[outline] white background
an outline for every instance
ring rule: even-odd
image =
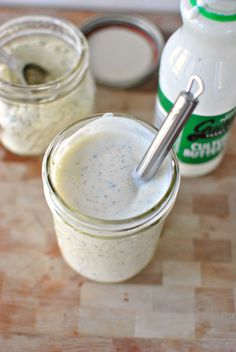
[[[99,9],[119,11],[125,10],[138,11],[148,11],[146,12],[155,11],[178,11],[179,7],[180,0],[0,0],[0,5],[9,6],[43,6],[63,8],[91,9],[94,10]]]

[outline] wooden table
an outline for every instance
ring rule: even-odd
[[[93,283],[81,277],[68,267],[59,253],[52,224],[51,215],[44,199],[40,175],[41,159],[15,157],[1,147],[0,152],[0,334],[0,352],[88,352],[131,352],[198,351],[231,352],[236,351],[236,202],[236,126],[234,126],[226,156],[217,170],[209,176],[195,179],[183,179],[177,202],[166,224],[160,244],[152,263],[141,273],[134,278],[122,284],[109,285]],[[98,87],[96,112],[117,111],[133,114],[148,121],[152,120],[155,98],[155,83],[151,81],[143,87],[127,91],[119,91]],[[66,17],[77,24],[92,14],[86,12],[25,9],[17,10],[1,9],[0,14],[1,22],[17,15],[41,13]],[[164,32],[167,37],[180,23],[180,18],[176,15],[148,15]]]

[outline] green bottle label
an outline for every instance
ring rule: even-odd
[[[236,106],[235,108],[221,115],[209,116],[205,116],[192,114],[186,124],[176,141],[174,148],[180,161],[190,164],[198,164],[210,161],[220,154],[224,148],[229,134],[229,130],[231,126],[236,113]],[[159,86],[158,93],[160,104],[165,111],[169,112],[174,104],[164,95]]]

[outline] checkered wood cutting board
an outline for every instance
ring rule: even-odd
[[[125,349],[136,345],[145,351],[157,351],[161,348],[177,351],[182,346],[187,349],[222,351],[236,351],[236,211],[236,149],[234,141],[236,134],[235,126],[226,157],[216,172],[206,177],[195,179],[183,179],[176,204],[165,226],[159,246],[152,262],[146,269],[134,278],[122,284],[109,285],[93,283],[81,277],[71,270],[63,260],[58,249],[52,223],[51,215],[44,199],[40,175],[41,159],[19,158],[0,148],[0,190],[1,197],[0,214],[0,345],[14,347],[13,351],[21,351],[20,346],[26,346],[25,351],[54,351],[52,346],[68,346],[68,350],[81,345],[82,350],[88,350],[90,344],[94,343],[94,351],[105,351],[110,348]],[[99,106],[110,112],[110,104],[114,104],[115,110],[131,113],[139,103],[142,107],[137,116],[151,120],[149,106],[153,105],[153,93],[135,92],[111,92],[100,88],[98,95]],[[45,350],[40,349],[41,343],[45,345]]]

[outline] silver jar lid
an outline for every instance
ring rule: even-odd
[[[128,88],[136,86],[143,82],[153,73],[157,70],[161,53],[164,43],[163,37],[159,29],[152,23],[142,17],[127,15],[120,15],[111,15],[95,17],[84,23],[80,28],[83,33],[87,37],[90,49],[91,63],[91,67],[95,78],[97,82],[103,85],[119,88]]]

